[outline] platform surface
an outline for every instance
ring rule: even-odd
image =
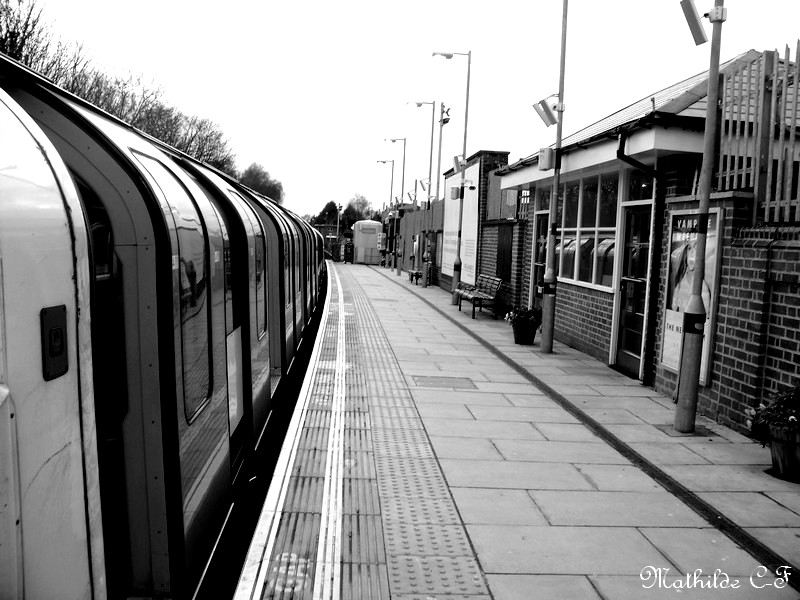
[[[676,435],[672,429],[674,405],[669,399],[582,353],[556,342],[553,354],[540,353],[538,336],[533,346],[515,346],[509,324],[484,313],[459,312],[445,289],[416,286],[394,271],[375,266],[330,263],[331,294],[314,356],[235,598],[489,600],[666,598],[797,599],[800,561],[800,485],[769,476],[770,450],[715,422],[698,416],[696,435]],[[790,565],[789,585],[770,571]]]

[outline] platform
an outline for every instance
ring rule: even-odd
[[[673,402],[591,358],[556,341],[553,354],[539,353],[539,346],[516,346],[509,325],[484,313],[474,320],[451,304],[450,294],[437,287],[419,288],[389,269],[329,262],[330,294],[317,345],[237,590],[236,598],[357,599],[577,599],[606,600],[673,597],[679,585],[682,598],[798,599],[800,553],[800,485],[768,476],[769,450],[719,424],[699,417],[696,435],[673,434]],[[769,572],[782,565],[790,566],[789,586]]]

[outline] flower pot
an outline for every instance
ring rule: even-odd
[[[775,476],[791,481],[800,482],[800,431],[783,428],[774,426],[770,426],[770,444],[772,459],[772,471]]]
[[[527,321],[529,322],[517,322],[512,325],[515,343],[521,345],[533,345],[537,328],[536,323]]]

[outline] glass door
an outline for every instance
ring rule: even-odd
[[[644,346],[644,334],[649,266],[652,206],[643,205],[624,208],[623,257],[622,271],[620,279],[620,307],[618,321],[618,336],[616,362],[618,368],[627,374],[638,379],[641,371],[642,354]]]

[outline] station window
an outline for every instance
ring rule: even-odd
[[[616,172],[566,182],[559,190],[558,213],[555,220],[560,226],[556,248],[556,272],[559,277],[597,285],[608,286],[612,285],[614,248],[619,176]],[[537,201],[542,205],[546,203],[550,196],[548,187],[537,191]]]
[[[210,398],[211,386],[211,341],[208,256],[206,238],[199,213],[185,188],[160,161],[144,155],[136,154],[137,158],[151,176],[162,193],[166,207],[174,220],[177,248],[173,248],[173,272],[179,296],[184,409],[186,419],[190,422]]]

